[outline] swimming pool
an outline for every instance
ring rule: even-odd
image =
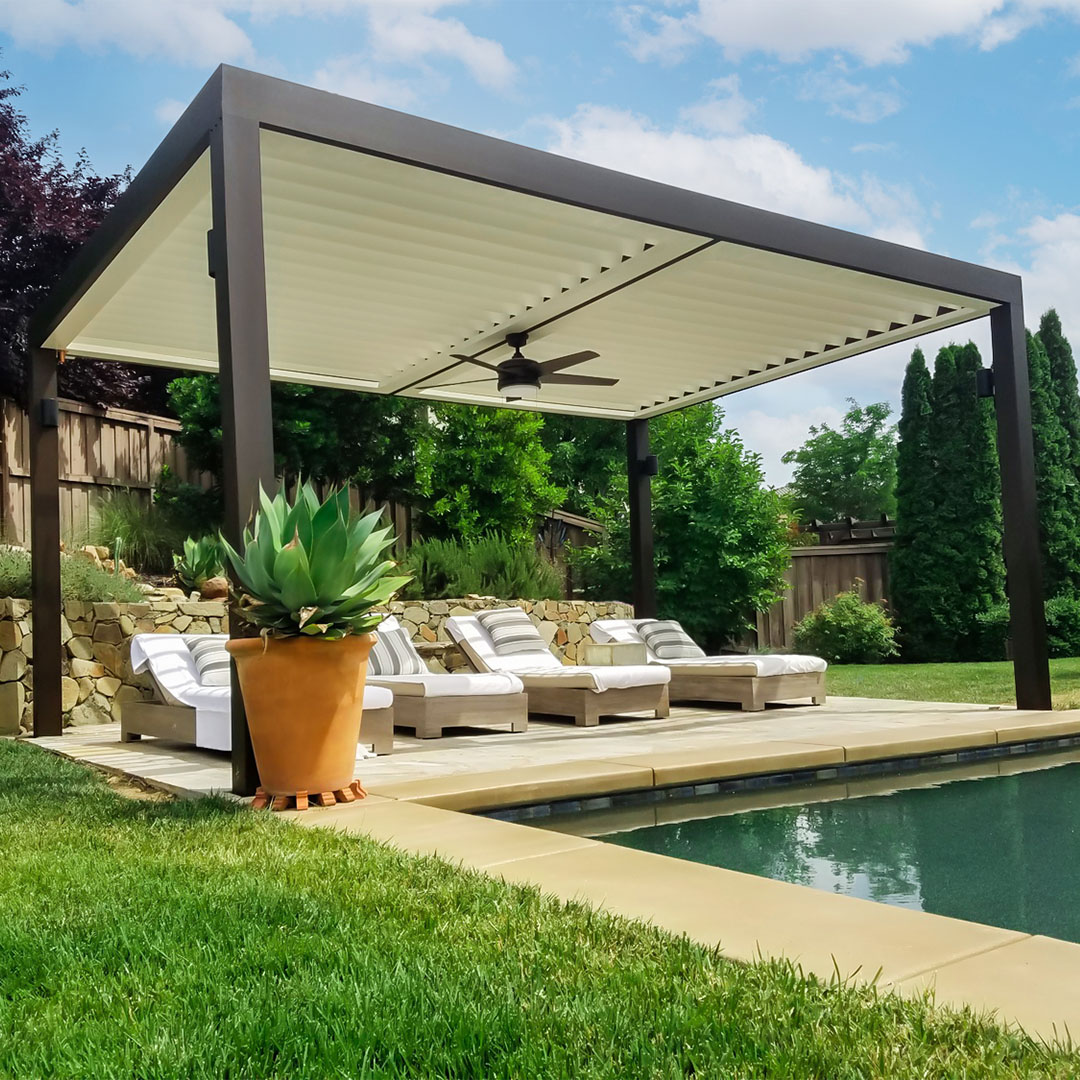
[[[546,827],[590,836],[615,844],[884,903],[1080,942],[1080,756],[1074,752],[1056,757],[911,776],[808,786],[766,796],[731,796],[685,799],[554,819]]]

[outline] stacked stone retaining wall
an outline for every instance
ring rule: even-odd
[[[153,683],[147,675],[135,675],[130,664],[130,640],[135,633],[215,633],[229,630],[226,601],[188,597],[180,589],[166,589],[148,595],[145,602],[134,604],[65,601],[61,629],[64,646],[62,691],[65,725],[97,724],[118,720],[124,701],[154,698]],[[24,734],[32,728],[33,671],[33,626],[30,600],[0,598],[0,734]],[[468,661],[451,641],[445,624],[448,617],[504,606],[510,602],[488,597],[469,597],[461,599],[393,602],[388,608],[409,632],[434,671],[468,669]],[[583,644],[589,640],[588,624],[595,619],[629,617],[633,608],[620,602],[551,601],[515,602],[529,613],[543,638],[566,664],[581,663]]]

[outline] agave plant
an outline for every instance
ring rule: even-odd
[[[358,518],[351,516],[347,488],[334,492],[321,503],[310,483],[302,484],[291,502],[282,490],[272,500],[262,490],[253,528],[245,529],[242,555],[222,538],[222,545],[241,587],[240,608],[247,619],[264,630],[280,636],[311,635],[331,639],[372,631],[381,619],[371,611],[387,602],[410,578],[388,576],[396,564],[382,556],[393,542],[389,527],[377,529],[381,511]]]
[[[189,537],[184,540],[182,553],[173,555],[174,571],[180,584],[190,592],[201,588],[208,579],[220,576],[224,574],[223,553],[218,538],[208,535],[197,539]]]

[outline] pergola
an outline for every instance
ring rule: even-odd
[[[32,326],[31,404],[35,735],[61,733],[61,681],[57,365],[62,354],[219,372],[221,386],[226,534],[237,543],[259,486],[274,482],[270,384],[275,379],[421,398],[607,418],[626,423],[633,552],[633,600],[640,615],[655,614],[648,418],[933,331],[989,315],[1017,701],[1020,708],[1050,707],[1021,281],[1016,276],[634,177],[223,65],[200,91],[39,311]],[[527,331],[530,360],[589,350],[600,355],[574,371],[619,380],[613,385],[544,385],[535,400],[507,400],[484,371],[453,354],[496,364],[512,355],[505,336]],[[234,680],[233,781],[237,793],[253,792],[256,778],[242,703]]]

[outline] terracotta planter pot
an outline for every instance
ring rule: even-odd
[[[305,637],[233,639],[225,644],[235,661],[262,787],[273,796],[346,790],[353,781],[369,652],[376,638],[372,633],[331,641]]]

